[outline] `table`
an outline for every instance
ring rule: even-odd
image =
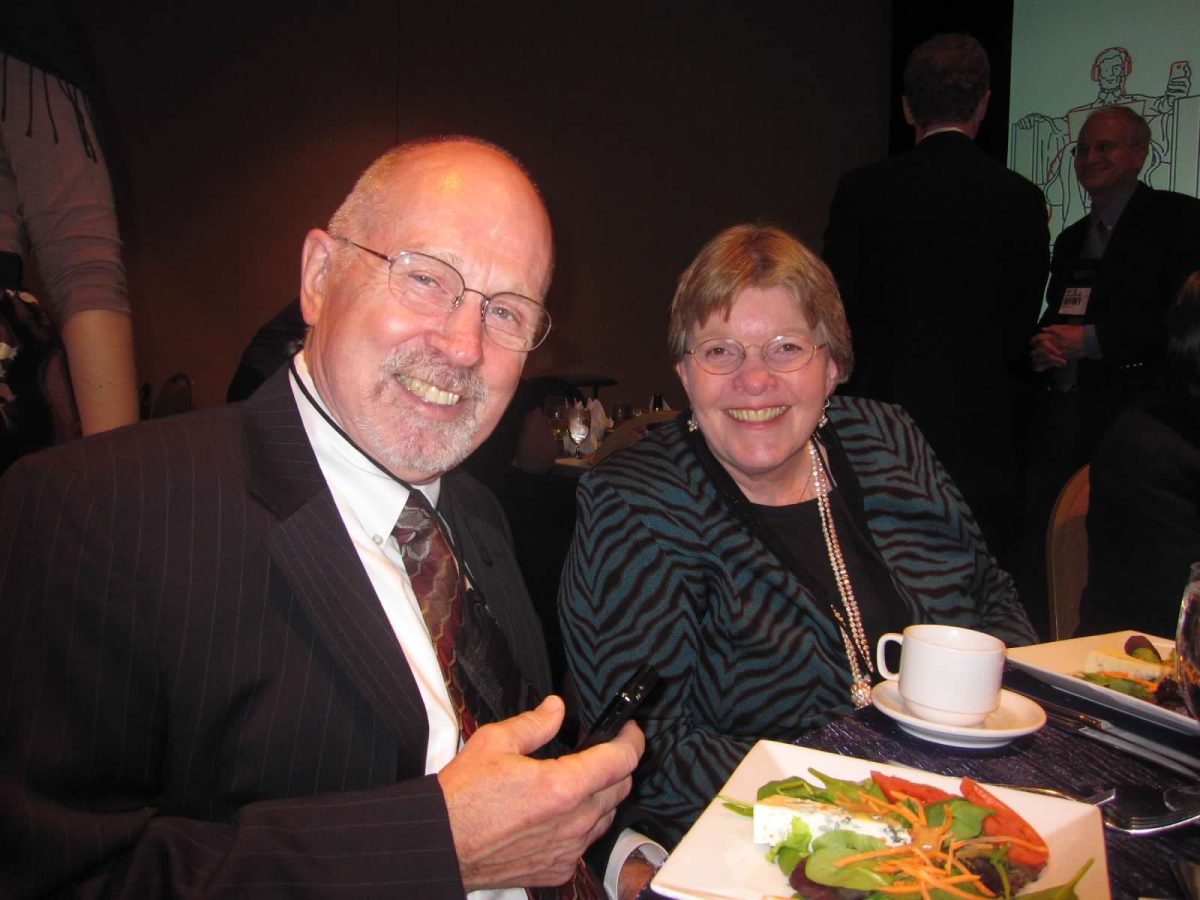
[[[591,461],[585,456],[580,458],[570,457],[562,457],[556,458],[553,465],[552,472],[557,475],[563,475],[573,477],[578,477],[590,469],[592,465]]]
[[[1160,791],[1188,780],[1078,735],[1052,726],[1000,748],[988,750],[956,748],[934,744],[911,736],[872,706],[828,724],[797,739],[797,745],[883,762],[893,761],[943,775],[970,776],[980,781],[1058,788],[1086,794],[1101,787],[1144,786]],[[1144,897],[1171,898],[1182,896],[1166,861],[1176,855],[1200,864],[1200,827],[1192,826],[1155,837],[1128,835],[1105,829],[1105,837],[1113,900]],[[1053,692],[1042,695],[1117,722],[1119,714],[1047,687],[1020,672],[1009,671],[1004,683],[1030,693]],[[1186,749],[1189,739],[1135,719],[1121,719],[1120,724]]]

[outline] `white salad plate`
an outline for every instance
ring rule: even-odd
[[[1109,649],[1122,651],[1127,638],[1140,633],[1133,631],[1118,632],[1008,649],[1007,661],[1035,677],[1064,691],[1085,698],[1108,708],[1191,735],[1200,736],[1200,722],[1188,716],[1080,678],[1089,651]],[[1174,642],[1165,638],[1146,636],[1165,659],[1174,647]]]
[[[1017,738],[1038,731],[1046,722],[1045,712],[1036,702],[1007,690],[1002,690],[998,707],[979,726],[960,726],[937,723],[922,719],[909,712],[895,682],[884,681],[873,687],[872,698],[873,705],[886,715],[895,720],[901,729],[915,736],[934,743],[963,748],[992,748],[1002,746]]]
[[[765,897],[789,897],[793,893],[778,866],[766,860],[767,847],[752,843],[752,820],[724,807],[720,798],[714,798],[653,879],[654,891],[681,900],[761,900]],[[1000,788],[988,788],[1040,832],[1051,852],[1048,864],[1039,880],[1027,888],[1028,892],[1068,883],[1090,858],[1092,865],[1076,888],[1076,896],[1090,900],[1110,900],[1110,892],[1102,822],[1099,808],[1066,800]],[[752,803],[761,784],[799,774],[817,783],[809,768],[840,779],[863,780],[874,770],[959,793],[960,779],[769,741],[760,741],[749,751],[720,792],[721,796]]]

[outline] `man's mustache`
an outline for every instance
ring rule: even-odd
[[[447,362],[437,354],[425,352],[410,352],[406,353],[394,353],[385,360],[382,366],[383,381],[401,375],[417,378],[442,390],[458,394],[463,399],[478,403],[486,400],[489,392],[487,385],[479,374],[476,368],[455,366]]]

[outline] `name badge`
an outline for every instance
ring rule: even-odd
[[[1070,316],[1085,316],[1092,288],[1085,286],[1073,286],[1066,288],[1059,310],[1059,315]]]

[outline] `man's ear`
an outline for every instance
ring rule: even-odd
[[[1139,173],[1144,166],[1149,153],[1149,146],[1147,144],[1139,147],[1140,153],[1140,160],[1138,164],[1138,169]]]
[[[974,114],[972,118],[977,127],[985,117],[988,107],[991,95],[990,88],[984,95],[977,106]]]
[[[908,99],[906,96],[902,96],[901,100],[904,119],[909,126],[916,127],[916,124],[913,118]]]
[[[303,316],[307,325],[311,326],[316,324],[320,317],[326,297],[328,277],[333,263],[333,254],[337,243],[335,239],[321,229],[312,229],[306,235],[302,251],[300,300]]]

